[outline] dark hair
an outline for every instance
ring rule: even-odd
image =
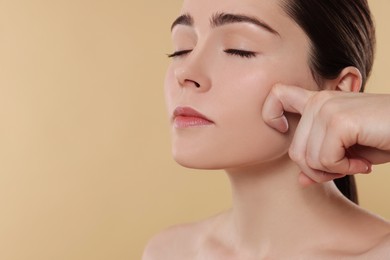
[[[375,30],[367,0],[333,0],[319,1],[307,0],[282,0],[282,7],[291,18],[302,28],[309,38],[311,46],[309,64],[314,78],[320,86],[323,79],[333,79],[337,78],[343,69],[350,66],[356,67],[362,75],[363,82],[361,92],[363,90],[371,71],[373,63],[375,46]],[[347,176],[343,178],[335,180],[336,185],[343,194],[351,200],[358,204],[357,192],[354,176]]]

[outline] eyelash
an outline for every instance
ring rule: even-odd
[[[177,51],[171,54],[166,55],[169,57],[167,58],[172,58],[180,56],[183,56],[187,54],[193,50],[180,50],[182,51]]]
[[[227,49],[223,51],[230,55],[238,56],[244,58],[251,58],[256,57],[257,53],[250,51],[235,49]],[[193,50],[180,50],[182,51],[177,51],[171,54],[167,54],[168,58],[172,58],[176,57],[183,56],[191,52]]]
[[[243,50],[235,49],[228,49],[224,51],[224,52],[230,55],[233,55],[238,56],[244,58],[251,58],[256,57],[257,54],[255,52]]]

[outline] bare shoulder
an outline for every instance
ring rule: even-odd
[[[369,255],[370,259],[390,259],[390,223],[387,228],[387,232],[372,249],[368,252],[368,257]]]
[[[319,251],[322,259],[362,259],[364,260],[369,259],[375,260],[390,259],[390,223],[383,218],[372,213],[362,209],[352,215],[356,218],[354,218],[340,226],[333,233],[331,246],[324,251]]]
[[[182,251],[191,251],[192,243],[194,239],[191,233],[196,232],[196,224],[187,224],[183,225],[179,225],[171,227],[161,232],[153,237],[148,243],[145,248],[143,256],[143,260],[173,259],[173,257],[177,257],[185,252]]]
[[[373,242],[369,248],[364,254],[360,255],[362,259],[390,259],[390,223],[387,221],[383,219],[379,218],[378,223],[378,225],[373,224],[368,226],[372,226],[373,232],[377,236],[371,237]]]
[[[169,228],[156,235],[150,240],[145,248],[142,260],[155,260],[194,259],[206,236],[209,231],[214,218],[210,218],[210,219],[194,223],[178,225]]]

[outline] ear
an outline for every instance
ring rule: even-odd
[[[332,81],[330,88],[331,89],[340,91],[351,92],[359,92],[362,86],[362,76],[359,70],[355,67],[350,66],[352,67],[348,67],[344,68],[336,79]]]

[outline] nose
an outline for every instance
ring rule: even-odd
[[[177,66],[174,73],[176,78],[178,82],[181,87],[187,87],[195,89],[199,92],[204,92],[209,90],[211,86],[210,71],[208,63],[207,58],[199,53],[195,53],[195,50],[185,57],[181,64]]]

